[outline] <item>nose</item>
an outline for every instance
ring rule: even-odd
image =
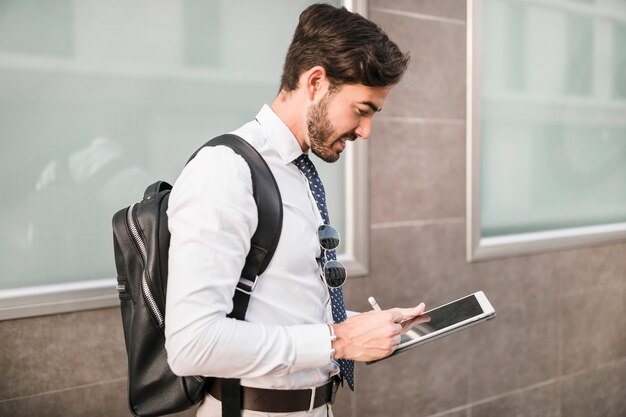
[[[364,139],[368,139],[371,133],[372,125],[372,118],[370,117],[366,117],[361,119],[359,124],[355,132],[360,138]]]

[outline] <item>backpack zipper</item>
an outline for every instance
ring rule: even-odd
[[[138,247],[143,260],[142,279],[142,289],[150,310],[157,321],[160,328],[163,324],[163,317],[157,306],[156,302],[148,285],[145,271],[147,263],[147,251],[144,243],[141,238],[132,215],[132,212],[137,203],[133,203],[128,210],[127,219],[132,237]]]

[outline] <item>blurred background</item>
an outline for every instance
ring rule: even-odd
[[[347,308],[364,311],[372,294],[384,308],[426,302],[428,308],[483,289],[496,309],[498,319],[377,364],[356,366],[357,392],[340,391],[335,416],[488,417],[625,417],[626,409],[626,0],[370,0],[345,3],[380,25],[412,58],[407,74],[376,117],[371,140],[335,165],[317,163],[328,191],[332,221],[348,238],[342,251],[345,260],[355,245],[366,246],[365,269],[354,270],[345,287]],[[207,140],[251,120],[263,104],[271,102],[277,92],[284,56],[300,12],[312,1],[184,0],[172,1],[0,0],[0,370],[0,416],[129,416],[126,397],[126,359],[116,294],[110,222],[114,212],[140,198],[146,185],[160,178],[174,182],[190,153]],[[368,169],[354,171],[359,162]]]

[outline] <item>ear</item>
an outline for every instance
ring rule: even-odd
[[[328,81],[325,68],[321,66],[315,66],[302,74],[300,82],[305,88],[307,97],[310,101],[314,101],[319,96],[323,95],[328,88]]]

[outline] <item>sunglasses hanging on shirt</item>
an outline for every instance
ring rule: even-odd
[[[329,225],[321,225],[318,229],[318,237],[320,246],[322,250],[322,276],[329,288],[340,288],[345,282],[347,277],[347,273],[344,265],[336,260],[328,260],[328,252],[336,249],[340,242],[340,235],[336,229]]]

